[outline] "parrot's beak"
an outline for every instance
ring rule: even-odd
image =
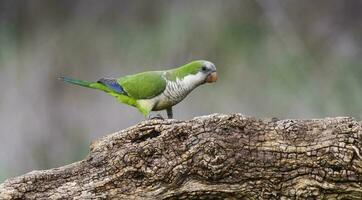
[[[206,81],[207,83],[211,83],[216,82],[218,78],[217,77],[217,73],[215,72],[213,72],[207,76]]]

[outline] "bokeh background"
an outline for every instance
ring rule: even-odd
[[[45,169],[64,165],[84,158],[88,152],[88,146],[92,140],[131,126],[145,118],[133,108],[118,104],[113,98],[100,92],[65,84],[56,79],[62,75],[95,81],[102,77],[115,77],[150,70],[169,69],[195,59],[205,59],[214,62],[218,66],[219,78],[218,84],[201,86],[174,109],[176,119],[189,119],[196,116],[214,113],[239,113],[260,117],[299,118],[315,118],[337,116],[351,116],[361,120],[362,114],[362,1],[356,0],[345,1],[335,0],[302,1],[298,0],[244,0],[148,1],[144,0],[122,1],[71,0],[49,1],[0,0],[0,181],[37,169]]]

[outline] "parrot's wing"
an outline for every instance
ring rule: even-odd
[[[153,72],[145,72],[133,75],[131,75],[117,79],[117,82],[121,85],[123,90],[127,93],[127,95],[135,99],[149,99],[154,97],[160,94],[165,90],[166,86],[166,81],[163,76],[163,72],[155,71],[151,71]]]
[[[108,89],[112,90],[112,91],[120,94],[127,95],[127,94],[119,83],[118,83],[116,79],[102,78],[96,82],[99,83],[100,83],[107,87]]]

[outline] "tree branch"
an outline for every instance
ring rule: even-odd
[[[120,198],[129,199],[177,199],[181,198],[254,199],[297,199],[311,198],[322,199],[362,199],[362,133],[361,124],[352,118],[344,117],[309,120],[261,120],[236,114],[230,115],[215,114],[209,116],[199,117],[189,121],[163,120],[150,120],[142,122],[135,126],[99,139],[91,145],[90,153],[85,160],[55,169],[36,171],[6,181],[0,185],[0,199],[26,198],[31,199],[62,199],[66,198],[85,199]]]

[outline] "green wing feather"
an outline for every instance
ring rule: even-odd
[[[129,96],[135,99],[149,99],[154,97],[160,94],[165,90],[166,86],[166,81],[163,77],[163,72],[159,71],[151,71],[149,72],[145,72],[133,75],[131,75],[119,78],[117,81],[123,88],[127,93]]]

